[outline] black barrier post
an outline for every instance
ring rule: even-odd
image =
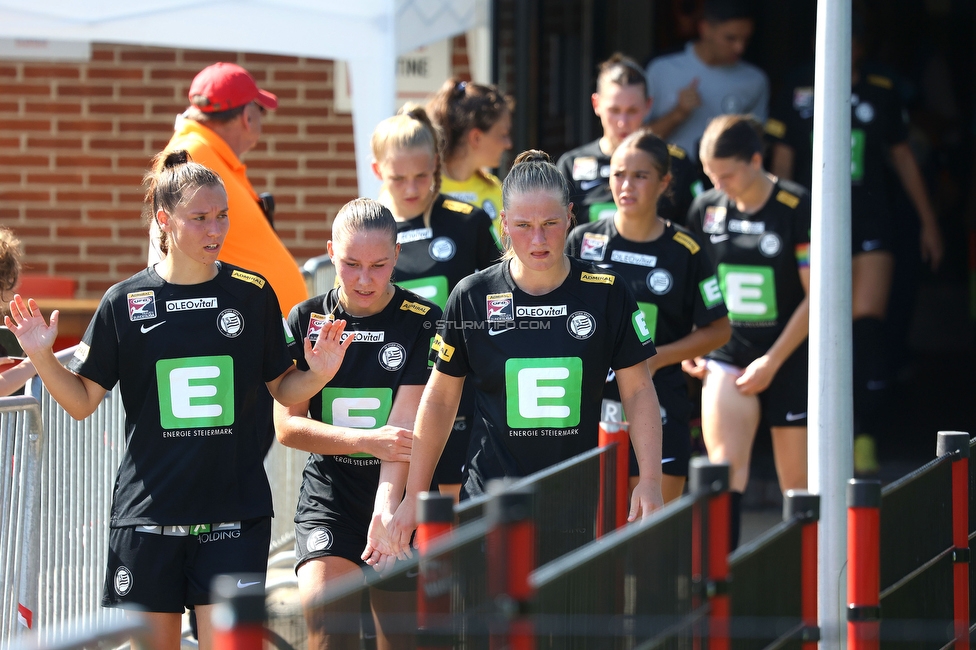
[[[969,471],[970,439],[968,433],[962,432],[943,431],[938,433],[937,457],[952,454],[951,468],[952,502],[953,573],[954,643],[955,650],[969,650],[969,587],[970,553],[968,532],[969,528]]]
[[[486,541],[488,577],[488,593],[494,604],[494,622],[491,626],[490,649],[530,650],[534,648],[534,630],[529,614],[529,606],[533,594],[529,579],[530,574],[536,567],[535,531],[532,517],[532,492],[527,488],[498,493],[487,505],[486,514],[489,528]]]
[[[263,650],[264,626],[266,620],[264,574],[234,574],[216,576],[211,586],[214,605],[212,617],[214,639],[213,644],[214,650]]]
[[[453,628],[451,622],[451,597],[453,581],[451,556],[446,554],[433,559],[428,555],[432,541],[451,532],[454,519],[454,502],[452,496],[429,492],[423,492],[418,496],[416,541],[420,557],[417,596],[418,647],[428,649],[453,647]]]
[[[800,556],[801,572],[801,628],[800,636],[803,650],[816,650],[820,637],[818,622],[818,524],[820,516],[820,497],[805,491],[789,490],[785,495],[783,515],[784,521],[796,520],[800,522],[801,530],[801,552]]]
[[[705,587],[704,594],[709,603],[707,646],[710,650],[727,650],[730,646],[729,628],[730,618],[730,607],[728,595],[731,515],[729,492],[730,467],[728,463],[711,464],[704,458],[696,458],[691,461],[689,476],[689,492],[697,498],[693,519],[692,580]],[[696,639],[696,647],[700,647],[700,641]]]

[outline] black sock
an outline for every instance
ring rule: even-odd
[[[879,433],[883,426],[882,420],[884,411],[886,390],[888,382],[884,367],[883,351],[884,347],[883,334],[883,322],[876,318],[862,318],[853,321],[853,392],[856,433]]]
[[[730,544],[729,551],[732,552],[738,547],[741,529],[742,499],[744,494],[740,492],[730,491],[730,506],[731,510],[730,525]]]

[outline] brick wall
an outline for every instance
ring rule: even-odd
[[[234,61],[251,71],[260,86],[278,95],[280,108],[265,118],[261,142],[244,157],[255,190],[274,192],[277,206],[275,221],[279,235],[299,262],[324,252],[331,219],[342,204],[358,195],[351,116],[333,111],[333,65],[331,61],[241,53],[231,53],[95,44],[90,63],[37,63],[0,61],[0,224],[12,227],[25,244],[25,260],[28,271],[75,277],[79,282],[79,297],[99,297],[109,286],[143,268],[147,253],[147,234],[141,218],[142,199],[141,180],[150,158],[168,143],[175,117],[186,108],[189,83],[200,69],[217,61]],[[463,37],[454,39],[455,72],[467,73],[467,56]]]

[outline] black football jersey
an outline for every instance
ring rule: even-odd
[[[574,213],[579,224],[597,220],[614,214],[616,210],[609,183],[610,169],[610,157],[603,153],[598,140],[566,152],[558,161],[557,166],[570,185]],[[658,216],[679,223],[683,220],[694,197],[702,191],[702,185],[697,175],[695,166],[681,147],[669,143],[672,180],[669,188],[671,192],[661,195],[658,204]]]
[[[668,344],[684,337],[696,327],[702,327],[727,314],[713,265],[695,238],[685,230],[668,222],[662,235],[652,242],[633,242],[622,237],[616,229],[613,217],[582,225],[573,230],[567,242],[567,253],[604,268],[610,268],[627,283],[634,295],[656,346]],[[672,373],[679,375],[680,367],[676,364],[658,371],[655,380]]]
[[[890,147],[908,140],[907,116],[891,77],[867,67],[861,73],[858,82],[852,87],[851,102],[851,154],[852,216],[856,217],[873,207],[886,210],[886,199],[884,173]],[[795,151],[794,180],[809,189],[812,181],[814,69],[810,64],[793,73],[776,102],[765,128],[767,134],[772,140],[785,143]]]
[[[650,332],[627,285],[612,273],[573,258],[569,275],[562,285],[546,295],[532,296],[520,290],[511,277],[507,262],[465,278],[450,295],[443,324],[434,343],[437,370],[453,376],[464,376],[475,389],[475,415],[468,454],[465,492],[469,495],[482,494],[487,480],[509,476],[525,476],[596,446],[603,387],[609,369],[632,367],[655,354]]]
[[[809,265],[811,210],[809,196],[805,189],[792,182],[778,180],[767,203],[755,214],[742,214],[725,194],[715,189],[707,191],[694,202],[689,214],[689,225],[716,264],[717,274],[733,330],[731,342],[708,356],[743,366],[765,353],[782,331],[793,312],[806,295],[799,278],[798,268]]]
[[[68,368],[110,390],[119,382],[125,411],[125,450],[116,479],[110,526],[207,524],[272,516],[272,498],[263,462],[274,438],[271,397],[265,385],[291,367],[277,296],[262,276],[219,262],[216,278],[193,286],[167,283],[150,267],[107,290]]]
[[[309,417],[325,423],[353,428],[375,428],[386,425],[400,385],[425,385],[429,375],[431,342],[441,311],[437,306],[398,286],[389,304],[380,313],[365,317],[355,317],[345,312],[338,301],[337,289],[300,303],[289,313],[288,326],[294,337],[290,349],[300,369],[305,367],[302,341],[307,336],[314,343],[324,323],[331,317],[347,320],[344,336],[355,336],[336,375],[309,403]],[[349,455],[325,455],[311,454],[305,468],[295,521],[315,520],[320,513],[349,512],[342,503],[373,504],[378,483],[380,461],[369,454],[358,453]]]
[[[474,272],[492,265],[500,259],[501,253],[496,231],[489,216],[481,209],[440,194],[434,204],[430,219],[430,227],[425,227],[422,215],[398,223],[398,242],[401,248],[395,270],[394,282],[443,308],[450,292],[461,279]]]

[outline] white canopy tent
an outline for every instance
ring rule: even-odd
[[[376,197],[379,187],[370,169],[369,138],[374,125],[394,112],[396,56],[479,26],[488,26],[488,0],[185,0],[96,0],[90,3],[73,0],[0,0],[0,38],[96,42],[274,54],[348,61],[350,70],[359,194]]]

